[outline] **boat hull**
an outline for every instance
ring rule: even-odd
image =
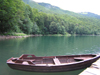
[[[76,70],[83,69],[88,67],[99,58],[100,58],[100,56],[96,56],[98,57],[95,57],[91,59],[79,62],[75,63],[71,63],[63,65],[49,66],[50,65],[44,66],[29,65],[17,64],[11,63],[7,63],[9,66],[10,67],[13,69],[21,70],[25,71],[38,72],[57,72],[70,71]]]

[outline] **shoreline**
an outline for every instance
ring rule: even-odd
[[[43,36],[41,35],[29,35],[21,36],[17,36],[5,35],[0,35],[0,39],[8,39],[21,38],[32,37],[39,36]]]
[[[38,35],[28,35],[22,36],[18,36],[6,35],[0,35],[0,40],[4,39],[8,39],[21,38],[25,38],[29,37],[42,36],[65,36],[63,35],[40,35],[36,34]],[[77,36],[100,36],[100,35],[74,35]],[[67,34],[67,36],[68,36],[68,35]],[[72,35],[71,34],[71,36],[72,36]]]

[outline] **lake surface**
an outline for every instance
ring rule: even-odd
[[[12,57],[18,57],[23,54],[35,54],[37,56],[49,56],[62,55],[66,55],[83,54],[100,53],[100,36],[72,36],[68,37],[64,36],[40,36],[38,37],[21,38],[14,39],[0,40],[0,60],[1,58],[0,63],[0,75],[48,75],[46,74],[51,75],[78,75],[81,71],[82,73],[83,69],[74,71],[64,72],[48,73],[42,73],[32,72],[28,72],[16,70],[14,70],[8,67],[7,63],[6,65],[6,60]]]

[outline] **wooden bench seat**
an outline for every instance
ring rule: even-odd
[[[55,64],[56,65],[60,65],[61,64],[58,58],[54,58],[53,60]]]

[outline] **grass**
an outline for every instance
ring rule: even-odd
[[[26,36],[28,34],[20,33],[4,33],[4,35],[16,36]]]
[[[64,36],[70,36],[72,35],[66,32]]]

